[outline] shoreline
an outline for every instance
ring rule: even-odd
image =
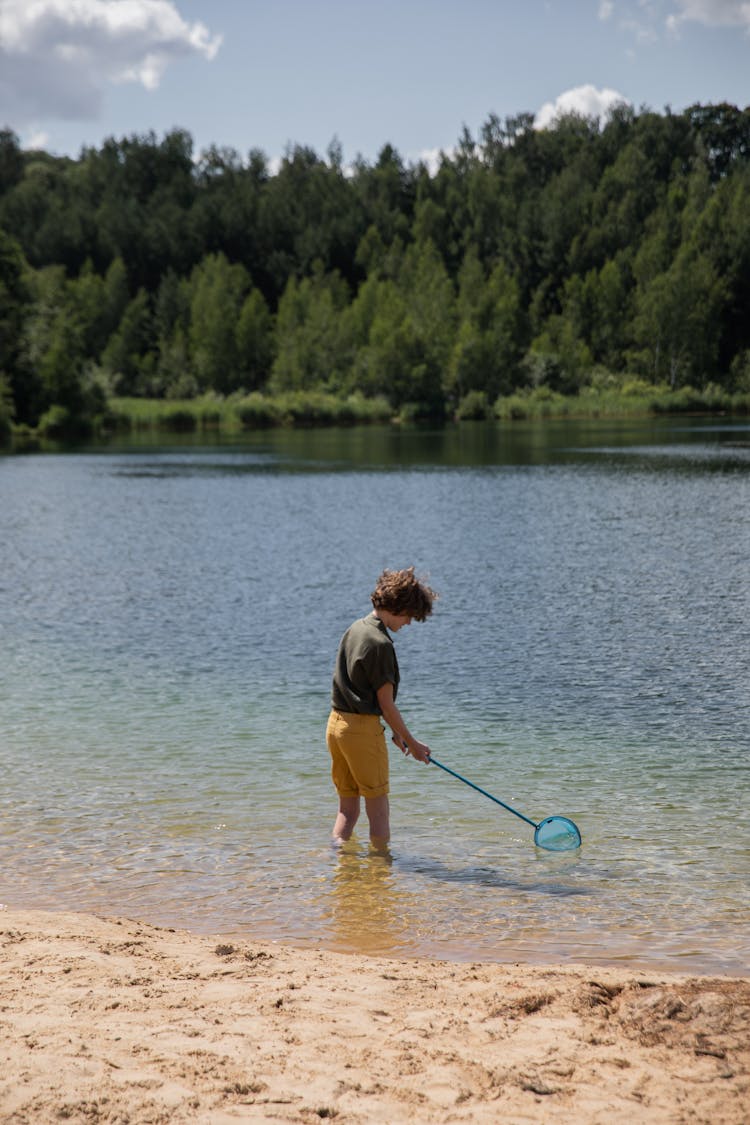
[[[532,938],[501,941],[502,953],[497,953],[498,944],[477,946],[473,952],[465,942],[427,940],[427,953],[418,935],[408,942],[378,929],[375,918],[364,928],[361,914],[351,919],[350,934],[315,933],[302,936],[298,927],[279,932],[279,921],[262,920],[256,925],[231,923],[220,925],[215,916],[187,919],[186,912],[162,911],[142,903],[113,903],[89,900],[79,907],[55,903],[53,896],[28,898],[16,905],[0,902],[0,934],[7,914],[48,915],[52,917],[63,915],[121,920],[149,927],[157,931],[182,932],[193,937],[240,945],[247,942],[303,952],[325,952],[338,956],[403,961],[418,964],[425,962],[460,966],[479,963],[489,965],[524,965],[531,969],[558,968],[586,969],[591,972],[609,969],[637,974],[662,974],[694,978],[750,979],[750,965],[746,968],[740,954],[714,950],[711,959],[695,947],[690,951],[662,949],[657,953],[653,944],[638,946],[629,941],[620,944],[616,933],[610,934],[608,944],[600,933],[595,943],[584,943],[569,935],[563,945],[538,942]]]
[[[25,1122],[206,1122],[212,1125],[241,1121],[441,1122],[666,1122],[746,1123],[750,1089],[750,976],[703,975],[627,967],[417,960],[281,946],[272,941],[198,934],[105,915],[6,909],[0,912],[0,1044],[4,1062],[0,1079],[0,1119],[9,1125]]]

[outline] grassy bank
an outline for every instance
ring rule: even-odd
[[[213,394],[182,400],[134,398],[109,399],[105,413],[95,419],[87,419],[84,433],[48,431],[41,424],[37,430],[13,427],[9,416],[0,413],[0,445],[33,443],[40,439],[72,441],[126,434],[170,433],[235,435],[277,427],[329,427],[444,420],[427,416],[419,404],[407,404],[396,414],[385,398],[368,399],[356,394],[345,399],[321,392],[296,392],[272,397],[256,392],[249,395],[223,397]],[[728,393],[713,385],[701,390],[685,387],[675,390],[633,379],[616,386],[588,386],[576,395],[562,395],[545,386],[515,393],[490,403],[482,392],[469,392],[448,417],[457,421],[530,421],[560,418],[630,418],[678,414],[750,416],[750,392]]]
[[[501,398],[494,403],[491,416],[502,421],[569,417],[574,418],[623,418],[645,416],[691,414],[717,414],[750,415],[750,392],[731,394],[712,385],[701,391],[687,386],[673,391],[663,386],[655,386],[635,379],[616,389],[588,387],[574,396],[567,396],[551,391],[546,387]]]
[[[125,398],[112,400],[109,426],[119,431],[221,432],[235,433],[279,426],[331,426],[414,421],[421,412],[409,404],[396,416],[385,399],[348,398],[344,400],[326,393],[298,393],[274,397],[259,394],[222,399],[212,395],[178,401]],[[634,380],[617,389],[586,388],[576,396],[565,396],[543,387],[500,398],[489,404],[484,395],[475,393],[465,396],[455,413],[456,420],[493,420],[506,421],[569,417],[588,418],[615,418],[676,414],[715,414],[750,415],[750,393],[730,394],[715,387],[699,391],[688,387],[673,390]]]
[[[245,396],[224,398],[211,394],[188,400],[169,400],[118,398],[111,400],[106,426],[119,433],[155,431],[194,433],[215,431],[231,434],[282,426],[293,427],[338,426],[388,422],[393,416],[387,400],[355,396],[345,399],[319,392],[289,394],[273,397],[255,393]]]

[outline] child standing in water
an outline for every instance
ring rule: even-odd
[[[399,681],[399,668],[391,635],[414,620],[423,621],[431,614],[436,593],[414,575],[414,567],[401,570],[383,570],[371,596],[373,612],[354,622],[344,634],[339,645],[333,677],[332,708],[327,725],[326,738],[332,761],[331,774],[339,799],[339,808],[333,830],[333,843],[339,845],[350,838],[360,813],[360,801],[364,797],[373,848],[384,851],[390,837],[389,810],[389,763],[382,719],[387,723],[403,752],[424,763],[430,760],[430,748],[411,734],[396,703]]]

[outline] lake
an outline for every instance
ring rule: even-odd
[[[744,974],[750,962],[750,424],[741,420],[667,419],[629,422],[466,424],[434,431],[385,427],[261,433],[240,442],[136,444],[0,457],[0,768],[0,900],[6,907],[93,911],[197,931],[409,958],[621,964]],[[536,821],[555,813],[573,818],[583,834],[581,850],[556,855],[533,847],[533,828],[445,773],[391,752],[392,857],[370,855],[365,830],[338,854],[328,844],[336,807],[324,737],[334,654],[343,629],[370,609],[369,594],[381,569],[413,564],[441,594],[432,618],[398,633],[402,713],[439,760]]]

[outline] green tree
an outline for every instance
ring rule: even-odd
[[[102,354],[102,365],[109,374],[115,393],[122,395],[147,395],[152,392],[151,380],[155,365],[155,344],[153,318],[148,295],[145,289],[140,289],[136,295],[128,304],[118,327],[111,336]]]
[[[95,223],[96,249],[89,254],[102,270],[116,257],[123,258],[133,295],[141,287],[151,294],[157,289],[163,272],[170,267],[182,274],[187,272],[201,256],[201,248],[196,239],[191,213],[196,197],[196,180],[192,157],[192,138],[183,130],[171,130],[160,142],[153,132],[116,140],[110,137],[99,151],[90,149],[84,152],[80,192],[88,197]]]
[[[398,407],[420,400],[432,412],[471,393],[487,400],[529,378],[574,390],[586,378],[589,362],[680,382],[720,381],[726,388],[743,382],[750,337],[750,111],[723,104],[661,114],[618,106],[604,122],[571,115],[540,131],[531,114],[487,119],[476,142],[465,129],[455,150],[441,154],[436,170],[408,164],[386,144],[372,166],[360,159],[347,170],[336,139],[322,158],[304,146],[291,146],[274,173],[262,152],[212,148],[194,161],[191,136],[181,130],[109,140],[74,159],[21,150],[14,133],[0,130],[0,230],[20,247],[20,260],[0,242],[0,341],[18,418],[33,421],[49,399],[40,375],[42,362],[79,346],[57,323],[62,311],[81,334],[84,384],[104,358],[116,368],[115,386],[153,395],[265,387],[271,370],[277,386],[316,386],[346,393],[359,389],[388,394]]]
[[[275,354],[274,322],[265,300],[259,289],[253,289],[245,299],[241,309],[236,331],[236,339],[240,377],[242,385],[248,391],[263,389],[269,379]]]
[[[432,413],[443,409],[443,376],[448,367],[456,329],[457,317],[454,288],[442,259],[433,242],[429,240],[415,243],[406,250],[398,282],[407,313],[407,320],[402,323],[400,331],[405,334],[408,352],[413,358],[413,371],[401,393],[408,396],[405,400],[425,404]],[[408,390],[409,381],[413,387],[412,394]]]
[[[320,266],[312,276],[298,281],[291,277],[280,302],[276,322],[276,353],[269,387],[276,392],[291,390],[329,389],[343,385],[351,357],[344,345],[346,319],[342,315],[348,302],[348,288],[338,275],[325,275]]]
[[[9,444],[12,434],[12,424],[15,412],[11,387],[7,378],[4,374],[0,372],[0,447]]]
[[[376,228],[385,246],[390,246],[397,238],[406,243],[412,226],[416,193],[413,174],[404,164],[399,154],[390,144],[385,144],[379,153],[373,168],[360,161],[355,166],[353,185],[364,214],[363,230],[372,225]]]
[[[330,148],[328,164],[304,146],[292,146],[286,154],[277,175],[265,185],[259,205],[259,218],[266,259],[266,268],[274,283],[275,297],[279,297],[291,275],[298,278],[311,275],[318,261],[326,274],[338,273],[351,286],[358,280],[354,268],[356,249],[367,226],[359,203],[341,165],[340,147],[334,142]]]
[[[103,391],[90,377],[87,366],[83,328],[69,309],[61,308],[50,324],[45,347],[38,361],[38,372],[43,392],[43,411],[37,423],[40,430],[48,436],[64,439],[73,439],[89,436],[93,428],[95,417],[104,410],[105,398]]]
[[[9,396],[19,421],[30,422],[36,413],[38,389],[33,374],[25,361],[23,342],[32,299],[25,276],[25,265],[19,245],[0,229],[0,376],[3,380],[4,395]]]
[[[83,378],[85,360],[84,337],[80,325],[61,310],[52,324],[47,346],[39,361],[39,370],[48,406],[63,407],[74,419],[82,418],[86,413],[86,397]]]
[[[179,278],[173,270],[168,269],[162,278],[155,300],[153,323],[157,355],[154,381],[159,393],[175,397],[193,397],[198,391],[197,382],[191,372],[188,341],[190,321],[190,286],[188,282]]]
[[[566,394],[576,394],[586,383],[593,363],[590,349],[576,332],[573,322],[563,314],[550,316],[542,332],[532,340],[527,366],[532,373],[532,383],[547,385],[551,390]]]
[[[418,323],[418,311],[410,307],[408,296],[401,285],[390,279],[370,278],[361,288],[347,318],[350,340],[354,342],[352,364],[346,389],[360,391],[369,396],[384,396],[397,410],[406,404],[420,405],[428,414],[442,413],[443,408],[441,370],[436,361],[436,357],[424,335],[424,326]]]
[[[360,359],[361,385],[366,394],[373,396],[384,395],[396,409],[407,403],[434,403],[439,385],[439,372],[431,368],[429,359],[402,294],[392,281],[377,282],[375,312],[369,329],[368,340]]]
[[[68,302],[68,289],[64,269],[59,266],[49,266],[37,271],[31,270],[28,274],[28,281],[31,297],[29,311],[24,323],[22,340],[23,362],[25,374],[21,403],[16,399],[19,420],[35,427],[40,416],[52,403],[49,393],[49,387],[45,387],[41,372],[43,360],[50,350],[54,337],[65,322],[74,318]]]
[[[83,330],[85,355],[90,359],[98,362],[109,339],[118,327],[128,302],[127,281],[123,261],[118,258],[113,261],[104,278],[96,273],[91,262],[87,261],[79,276],[68,283],[68,297],[73,311]]]
[[[725,284],[706,255],[684,245],[668,269],[656,276],[636,292],[636,313],[634,323],[635,342],[641,348],[638,359],[644,374],[656,381],[668,381],[671,388],[691,384],[700,387],[716,376],[722,306],[727,298]]]
[[[6,128],[0,130],[0,195],[17,185],[23,177],[24,169],[24,160],[17,135],[12,131]]]
[[[244,302],[251,286],[250,274],[239,264],[231,264],[223,253],[207,256],[193,271],[190,280],[190,322],[188,336],[190,352],[190,368],[201,391],[212,389],[224,395],[242,387],[242,364],[238,346],[237,328]]]
[[[694,249],[705,254],[724,283],[726,296],[721,308],[721,324],[718,363],[719,371],[725,373],[731,369],[733,358],[750,347],[750,319],[747,314],[750,303],[750,161],[730,175],[723,176],[718,182],[708,185],[708,169],[699,166],[691,176],[690,190],[683,218],[683,237]]]
[[[623,357],[629,341],[628,334],[632,317],[630,305],[632,284],[626,262],[626,256],[621,254],[614,260],[608,260],[600,270],[590,269],[584,279],[575,274],[567,280],[563,288],[562,301],[562,313],[570,323],[573,336],[586,344],[594,361],[615,370],[621,370],[623,363]]]
[[[506,394],[519,384],[521,377],[520,362],[523,354],[524,324],[519,287],[503,262],[498,263],[487,281],[476,252],[472,250],[466,255],[459,278],[458,306],[460,323],[444,378],[444,386],[450,397],[457,401],[469,392],[482,392],[489,403],[500,394]]]
[[[750,106],[741,110],[725,102],[715,105],[694,105],[685,110],[685,115],[698,142],[714,181],[721,179],[731,172],[737,165],[750,159]]]

